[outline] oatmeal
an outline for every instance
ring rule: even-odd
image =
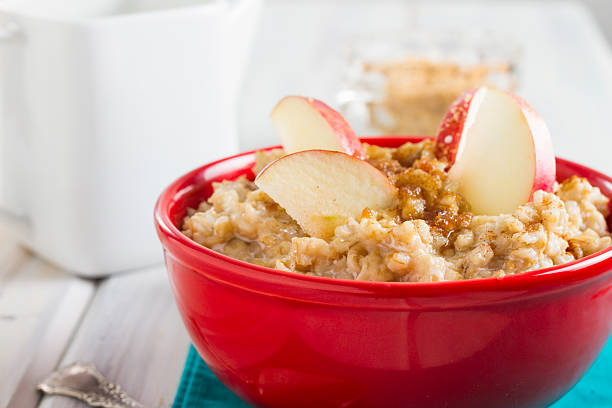
[[[399,191],[398,206],[381,211],[364,208],[360,217],[350,219],[335,228],[333,236],[324,239],[307,236],[299,225],[274,201],[245,177],[214,184],[214,193],[196,209],[190,211],[183,224],[183,233],[195,241],[220,253],[255,264],[298,273],[344,279],[379,281],[423,282],[498,277],[561,264],[592,254],[610,245],[612,241],[607,228],[608,199],[585,179],[574,176],[555,186],[554,193],[536,191],[531,202],[521,205],[513,213],[494,216],[473,215],[467,202],[459,195],[447,176],[448,163],[435,157],[434,141],[426,140],[419,143],[407,143],[397,148],[385,148],[365,144],[366,160],[387,175]],[[254,171],[258,172],[268,163],[282,156],[282,149],[257,153]]]

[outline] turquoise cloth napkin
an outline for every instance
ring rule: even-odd
[[[241,400],[220,382],[210,370],[198,354],[194,347],[190,346],[184,369],[181,378],[177,392],[173,403],[172,408],[230,408],[240,407],[248,408],[249,406]]]
[[[196,408],[200,407],[213,408],[248,408],[249,406],[238,398],[221,383],[208,368],[192,346],[189,351],[179,386],[172,408]],[[611,408],[612,402],[612,336],[608,341],[604,349],[594,364],[577,385],[572,388],[563,398],[550,407],[554,408],[574,408],[579,407],[602,408]]]

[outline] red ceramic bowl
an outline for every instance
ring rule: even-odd
[[[256,266],[218,254],[187,239],[178,229],[188,207],[194,207],[212,192],[211,182],[251,173],[254,153],[245,153],[203,166],[181,177],[163,192],[155,209],[155,222],[163,246],[172,289],[185,325],[198,352],[220,380],[243,399],[256,406],[273,407],[543,407],[555,401],[573,386],[590,366],[606,342],[612,327],[612,249],[608,248],[596,254],[565,265],[502,278],[434,283],[391,283],[348,281],[306,276]],[[585,177],[612,198],[612,178],[585,167],[562,159],[556,159],[559,181],[573,174]],[[411,138],[384,137],[367,140],[381,146],[397,146]]]

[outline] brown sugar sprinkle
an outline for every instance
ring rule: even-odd
[[[435,158],[433,141],[427,140],[418,143],[407,143],[395,149],[365,145],[366,160],[386,174],[399,190],[397,205],[380,211],[364,207],[358,219],[348,218],[337,225],[330,239],[311,237],[274,201],[245,177],[214,183],[214,194],[196,209],[189,210],[182,229],[185,235],[199,243],[229,256],[256,264],[297,273],[343,279],[412,282],[426,282],[497,277],[563,264],[594,253],[612,244],[606,221],[609,200],[585,179],[572,177],[557,185],[554,192],[535,191],[531,201],[520,206],[512,213],[492,216],[472,214],[468,203],[463,199],[447,176],[445,158]],[[279,149],[256,155],[256,167],[261,168],[284,153]]]
[[[426,208],[426,202],[422,196],[420,187],[415,186],[413,187],[401,187],[399,191],[400,208],[401,218],[405,220],[423,218]]]
[[[376,217],[376,212],[371,209],[366,207],[362,212],[361,217],[362,219],[365,218],[375,219]]]
[[[388,178],[393,179],[393,177],[404,169],[402,165],[396,160],[372,159],[368,162],[386,175]]]
[[[447,236],[453,232],[459,229],[466,228],[470,225],[472,218],[472,214],[464,212],[465,213],[458,213],[450,211],[442,210],[436,213],[431,220],[432,227],[436,228],[441,231]]]
[[[458,194],[453,191],[447,180],[446,168],[448,162],[436,158],[434,140],[425,140],[419,143],[407,143],[390,152],[374,146],[367,146],[368,152],[373,159],[369,159],[370,163],[386,174],[399,189],[399,215],[400,221],[423,219],[439,234],[447,239],[447,245],[453,245],[456,230],[469,227],[472,218],[467,202]]]

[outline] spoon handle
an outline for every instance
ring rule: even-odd
[[[53,372],[42,382],[36,387],[40,390],[48,394],[64,395],[78,399],[93,407],[116,408],[144,408],[144,406],[130,397],[121,389],[119,385],[109,382],[93,365],[77,362]]]

